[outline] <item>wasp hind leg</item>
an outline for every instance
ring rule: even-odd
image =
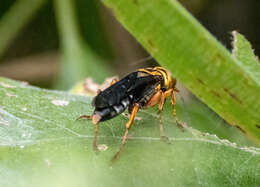
[[[123,148],[126,143],[127,137],[128,137],[128,133],[133,123],[136,116],[137,111],[138,113],[139,108],[139,104],[135,104],[135,105],[132,110],[130,117],[126,125],[126,130],[122,140],[120,148],[118,152],[113,156],[112,161],[112,162],[116,160],[121,152]]]

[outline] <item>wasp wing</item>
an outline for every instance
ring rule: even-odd
[[[106,89],[98,94],[93,100],[92,104],[97,108],[104,108],[119,104],[123,99],[131,95],[135,100],[142,97],[149,89],[160,83],[161,79],[160,80],[161,77],[148,74],[149,73],[141,72],[137,71],[130,74],[125,77],[116,83]]]

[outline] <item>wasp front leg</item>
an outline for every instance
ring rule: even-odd
[[[165,98],[166,100],[167,96],[168,98],[171,92],[171,90],[167,90],[166,92],[160,91],[161,95],[160,101],[158,106],[159,110],[160,118],[160,133],[161,139],[165,141],[165,140],[168,141],[168,137],[165,134],[163,128],[162,117],[162,113],[163,107],[165,103]]]
[[[176,104],[176,99],[174,90],[172,90],[171,93],[171,101],[173,108],[173,115],[175,119],[177,125],[183,132],[184,130],[182,129],[184,129],[183,125],[180,123],[177,117],[176,112],[175,106]]]
[[[170,91],[172,90],[164,92],[162,90],[158,90],[152,97],[149,101],[146,106],[149,107],[151,107],[159,103],[158,108],[159,108],[160,122],[160,136],[162,140],[168,140],[167,136],[165,134],[163,129],[162,116],[162,112],[165,101],[165,99],[169,96],[171,92]]]
[[[126,125],[126,130],[122,140],[121,145],[119,150],[114,156],[112,159],[112,161],[115,161],[121,152],[123,148],[126,143],[127,137],[128,137],[128,133],[133,123],[136,116],[137,111],[138,113],[139,107],[140,107],[138,103],[136,104],[135,104],[133,108],[129,119]]]

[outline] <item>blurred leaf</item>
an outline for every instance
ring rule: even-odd
[[[212,135],[202,133],[187,126],[184,132],[177,128],[170,111],[166,108],[164,112],[164,126],[166,134],[170,137],[170,144],[160,141],[159,134],[159,116],[152,110],[140,111],[133,127],[130,132],[130,138],[118,160],[111,166],[110,159],[119,147],[127,118],[122,115],[106,122],[100,124],[99,142],[106,150],[95,154],[92,149],[93,132],[94,128],[90,121],[75,121],[82,114],[89,114],[94,110],[90,105],[91,98],[87,97],[69,95],[64,92],[51,91],[40,89],[2,78],[0,82],[0,179],[0,185],[5,187],[38,186],[148,186],[259,186],[259,175],[260,150],[256,148],[241,147]]]
[[[104,21],[102,17],[104,17],[104,6],[100,1],[84,0],[76,0],[75,3],[76,3],[77,15],[81,33],[84,38],[90,46],[98,55],[107,59],[111,59],[112,55],[112,50],[108,47],[111,47],[108,40],[106,30],[107,32],[107,30],[104,25]]]
[[[3,55],[12,41],[26,24],[30,21],[37,12],[43,5],[43,4],[47,2],[47,0],[32,0],[34,1],[26,0],[17,0],[12,6],[5,14],[0,20],[0,57]]]
[[[95,80],[100,82],[109,75],[109,68],[105,66],[104,60],[99,57],[92,50],[84,41],[80,35],[74,8],[74,0],[58,0],[54,1],[56,10],[56,16],[61,38],[61,43],[63,51],[63,61],[61,65],[60,75],[57,84],[57,88],[68,89],[78,81],[86,77],[94,77]]]
[[[123,1],[113,0],[102,0],[109,7],[110,7],[116,17],[125,27],[147,50],[161,65],[167,67],[173,74],[179,80],[193,93],[223,118],[231,124],[239,128],[256,143],[260,146],[260,129],[259,127],[260,121],[260,87],[259,64],[254,66],[256,73],[251,72],[251,69],[232,57],[228,51],[207,31],[175,0],[163,0],[159,1],[141,0],[127,0]]]

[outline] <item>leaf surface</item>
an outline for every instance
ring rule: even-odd
[[[170,139],[168,144],[159,140],[159,119],[155,109],[140,111],[130,132],[130,138],[118,160],[112,166],[110,160],[120,146],[121,138],[124,132],[127,117],[121,115],[111,120],[100,124],[99,141],[101,151],[94,153],[92,147],[94,128],[90,121],[83,120],[75,121],[81,114],[90,114],[94,110],[90,105],[91,98],[87,97],[70,95],[64,92],[50,91],[36,88],[17,82],[1,78],[0,85],[0,186],[92,186],[204,186],[208,185],[215,186],[259,186],[260,158],[260,150],[256,148],[237,145],[227,140],[222,140],[215,136],[200,132],[190,127],[186,127],[184,132],[177,128],[171,113],[170,106],[166,106],[163,117],[165,132]],[[179,102],[176,111],[182,111]]]

